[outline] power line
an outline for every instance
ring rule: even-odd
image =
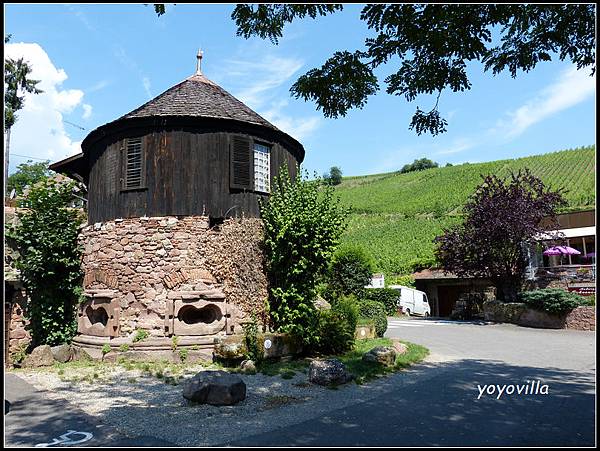
[[[64,122],[75,127],[85,131],[86,129],[83,127],[73,123],[64,119],[63,118],[63,122]]]
[[[13,153],[9,153],[9,155],[21,157],[26,158],[28,158],[36,160],[45,161],[50,161],[50,159],[43,159],[35,157],[23,155]]]

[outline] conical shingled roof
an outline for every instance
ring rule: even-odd
[[[170,116],[202,117],[224,119],[229,119],[261,125],[276,130],[280,130],[251,109],[201,73],[197,73],[178,84],[136,109],[118,119],[119,120],[132,118]]]

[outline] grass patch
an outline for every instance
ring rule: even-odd
[[[278,375],[285,379],[292,379],[297,372],[301,372],[305,373],[310,363],[309,359],[301,359],[297,360],[274,362],[267,362],[262,364],[258,370],[261,373],[270,376],[276,376]]]
[[[429,354],[429,350],[425,347],[408,342],[402,342],[408,346],[407,353],[397,356],[394,367],[386,367],[382,365],[369,362],[364,362],[362,359],[363,354],[377,346],[393,346],[392,340],[387,338],[377,338],[375,339],[356,340],[354,349],[342,355],[337,357],[341,362],[345,364],[349,372],[355,375],[357,384],[361,384],[381,375],[392,373],[408,367],[413,364],[421,361]]]

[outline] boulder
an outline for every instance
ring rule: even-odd
[[[353,376],[348,371],[343,363],[336,359],[325,359],[323,360],[319,359],[312,361],[309,367],[309,381],[315,384],[327,386],[344,384],[352,380]]]
[[[394,366],[397,353],[395,348],[390,346],[377,346],[372,349],[363,355],[362,360],[367,362],[371,362],[385,365],[386,366]]]
[[[399,356],[400,355],[404,354],[408,351],[408,347],[405,344],[395,340],[393,342],[393,346]]]
[[[319,310],[330,310],[332,305],[319,295],[318,295],[316,299],[314,300],[314,304],[318,311]]]
[[[42,345],[33,349],[33,351],[28,355],[26,357],[22,363],[22,367],[34,368],[35,367],[52,366],[55,360],[49,345]]]
[[[254,361],[250,360],[243,360],[240,366],[240,371],[245,374],[254,374],[257,372],[256,367]]]
[[[183,383],[183,397],[191,401],[203,404],[208,404],[218,406],[235,404],[245,399],[246,395],[246,386],[242,379],[238,376],[224,371],[202,371],[197,374]]]
[[[243,360],[245,355],[248,353],[245,345],[243,336],[229,336],[228,338],[216,340],[214,347],[214,359],[228,361]]]
[[[71,360],[73,356],[73,352],[71,346],[68,344],[63,344],[57,346],[51,347],[51,351],[55,360],[61,363],[65,363]]]
[[[89,354],[88,352],[81,348],[77,346],[73,346],[72,349],[72,360],[75,361],[92,361],[93,359]]]

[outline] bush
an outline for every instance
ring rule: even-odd
[[[382,303],[385,307],[385,311],[386,315],[391,316],[396,315],[399,307],[398,303],[400,295],[399,291],[394,289],[386,288],[376,288],[365,290],[365,296],[367,300],[376,301]]]
[[[136,332],[135,336],[133,337],[132,342],[136,342],[141,341],[149,337],[149,332],[143,329],[138,329]]]
[[[569,292],[559,288],[548,288],[520,293],[520,300],[532,308],[539,310],[545,311],[552,314],[560,314],[567,313],[577,307],[583,305],[587,305],[587,300],[582,296],[575,293]]]
[[[329,270],[329,279],[330,291],[339,295],[352,295],[361,296],[364,294],[365,286],[370,284],[374,266],[373,258],[361,247],[354,245],[348,245],[338,248],[333,257]]]
[[[330,310],[323,310],[319,312],[319,328],[318,333],[319,339],[315,349],[324,354],[340,354],[352,349],[354,344],[356,327],[358,323],[359,310],[354,297],[345,297],[337,300]]]
[[[76,308],[82,298],[81,246],[77,242],[79,227],[84,219],[82,212],[71,207],[74,192],[79,189],[77,183],[68,179],[58,177],[41,181],[29,188],[26,195],[19,200],[18,223],[6,230],[6,236],[14,241],[19,254],[15,261],[16,266],[30,298],[28,317],[31,323],[32,347],[42,344],[55,345],[69,342],[77,331]]]
[[[395,275],[397,276],[392,276],[388,278],[388,284],[391,285],[399,285],[408,287],[412,288],[416,288],[415,283],[415,281],[412,275]],[[413,262],[410,263],[413,264]]]
[[[359,314],[361,318],[371,319],[374,323],[377,335],[380,337],[382,337],[387,329],[387,319],[385,306],[381,302],[369,300],[363,300],[358,304],[359,310]]]
[[[279,176],[275,178],[272,192],[267,201],[259,203],[264,226],[264,244],[266,264],[270,287],[269,298],[269,311],[276,330],[293,335],[303,340],[304,344],[308,346],[318,341],[318,334],[320,316],[314,305],[317,283],[326,271],[346,225],[349,210],[334,198],[334,187],[323,185],[322,180],[310,181],[305,177],[291,180],[286,166],[283,166]]]

